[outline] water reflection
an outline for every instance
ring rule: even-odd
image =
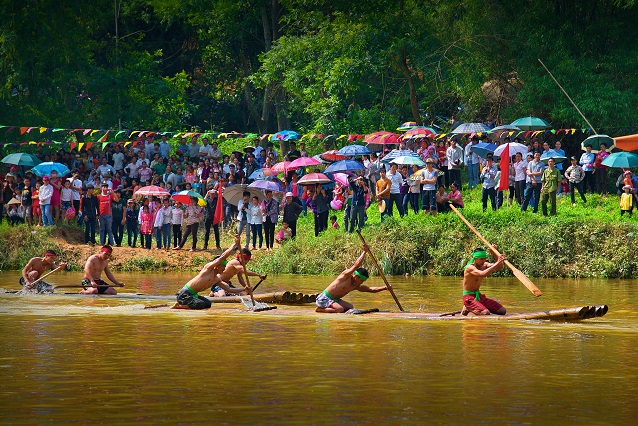
[[[538,300],[513,279],[489,279],[485,291],[513,312],[568,307],[591,303],[608,303],[611,311],[605,317],[581,323],[516,322],[504,323],[411,321],[373,317],[261,314],[238,313],[235,306],[216,306],[208,312],[144,311],[143,302],[108,299],[0,295],[0,380],[7,384],[0,392],[0,411],[5,424],[62,423],[80,419],[84,423],[130,424],[134,423],[283,424],[370,423],[375,424],[484,423],[634,423],[638,370],[633,360],[638,342],[637,291],[630,281],[535,281],[545,294]],[[396,292],[406,310],[451,311],[460,307],[460,281],[455,278],[390,278]],[[173,294],[191,274],[117,274],[128,284],[125,290],[164,295]],[[318,291],[326,287],[325,277],[269,277],[262,290]],[[372,294],[354,293],[347,298],[358,307],[397,310],[391,297],[385,293]],[[18,273],[1,273],[0,287],[17,290]],[[60,274],[55,283],[75,283],[78,274]]]

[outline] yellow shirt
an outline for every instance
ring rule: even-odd
[[[621,193],[620,204],[620,209],[623,210],[627,211],[631,210],[632,202],[632,194],[627,193],[623,193],[622,195]]]

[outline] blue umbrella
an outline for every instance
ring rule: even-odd
[[[535,130],[542,130],[551,128],[551,124],[546,121],[542,119],[537,117],[530,116],[528,117],[523,117],[518,119],[511,123],[512,126],[516,126],[522,130],[530,131]]]
[[[289,130],[284,130],[274,134],[270,137],[270,141],[274,141],[285,140],[283,141],[291,140],[295,140],[300,139],[300,135],[297,132]]]
[[[387,163],[389,164],[393,159],[404,156],[415,157],[421,158],[418,154],[413,151],[409,150],[404,150],[396,149],[394,150],[393,150],[382,158],[381,162],[383,163]]]
[[[343,161],[338,161],[332,164],[325,169],[325,173],[345,172],[349,171],[364,170],[365,168],[362,164],[356,161],[352,160],[341,160]]]
[[[471,149],[473,153],[486,160],[487,154],[492,153],[492,155],[497,147],[497,145],[490,143],[478,143],[476,144],[471,146]]]
[[[275,182],[266,180],[257,180],[249,185],[249,187],[265,190],[268,190],[278,192],[282,191],[282,189],[280,185]]]
[[[553,158],[556,164],[561,163],[567,160],[568,159],[564,156],[559,154],[552,150],[551,150],[547,153],[542,154],[540,159],[543,163],[547,164],[549,159]]]
[[[46,175],[50,175],[52,171],[56,171],[59,176],[65,176],[71,173],[69,168],[65,165],[60,163],[54,162],[43,162],[32,168],[32,170],[37,176],[41,177]]]
[[[263,180],[267,177],[264,174],[263,169],[264,168],[254,171],[249,177],[249,179],[254,180]]]
[[[628,152],[618,152],[611,154],[602,160],[601,164],[609,167],[616,168],[627,168],[638,167],[638,155]]]
[[[5,156],[1,161],[2,163],[22,166],[26,166],[33,167],[41,163],[41,161],[34,155],[26,153],[15,153]]]
[[[370,155],[373,152],[367,147],[361,145],[354,144],[345,146],[339,150],[338,149],[338,154],[352,156]]]

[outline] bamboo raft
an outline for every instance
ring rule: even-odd
[[[316,299],[316,294],[308,294],[286,291],[282,292],[278,292],[254,294],[254,300],[258,302],[277,304],[288,304],[292,305],[311,304],[315,303]],[[85,295],[77,293],[65,292],[67,293],[53,293],[40,295],[44,297],[57,297],[55,296],[67,297],[117,299],[134,300],[162,300],[175,302],[176,298],[175,295],[148,295],[140,293],[119,293],[116,295]],[[241,298],[238,296],[210,297],[204,296],[212,303],[241,303]],[[17,292],[6,292],[9,293],[19,293]]]

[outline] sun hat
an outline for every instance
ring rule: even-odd
[[[50,179],[50,177],[48,176],[43,176],[42,180],[45,181],[49,181]]]
[[[285,195],[285,197],[294,197],[293,193],[291,192],[287,192]]]

